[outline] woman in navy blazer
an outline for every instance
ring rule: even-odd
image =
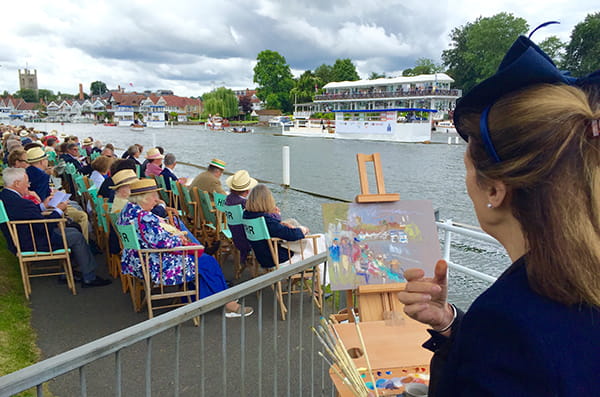
[[[467,189],[482,229],[497,239],[506,249],[513,263],[490,288],[477,298],[464,315],[447,301],[447,263],[438,261],[433,278],[425,278],[421,269],[409,269],[404,273],[408,282],[405,291],[399,294],[408,315],[431,326],[431,339],[423,346],[435,352],[431,365],[430,397],[447,396],[591,396],[600,394],[600,79],[600,71],[579,81],[562,74],[541,50],[527,38],[520,37],[505,57],[497,73],[477,86],[460,100],[454,114],[455,127],[468,143],[465,159]]]

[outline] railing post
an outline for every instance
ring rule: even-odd
[[[447,228],[444,233],[444,248],[443,257],[446,262],[450,262],[450,258],[451,238],[451,231]],[[452,227],[452,221],[453,220],[449,219],[443,222],[447,225]]]

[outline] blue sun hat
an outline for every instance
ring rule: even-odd
[[[531,35],[540,28],[558,22],[552,21],[543,24],[532,31],[529,37],[521,36],[515,41],[503,59],[496,73],[473,88],[468,93],[458,100],[453,118],[457,131],[465,141],[468,141],[468,135],[462,131],[461,119],[465,114],[475,112],[482,112],[480,126],[482,140],[488,153],[497,162],[501,162],[491,141],[487,127],[487,117],[490,109],[495,102],[503,96],[530,86],[540,84],[575,84],[579,81],[565,72],[559,70],[549,56],[538,46],[530,40]]]

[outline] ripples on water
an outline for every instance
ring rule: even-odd
[[[234,172],[240,169],[247,169],[253,177],[273,182],[270,186],[282,211],[284,218],[295,217],[314,231],[323,231],[320,203],[332,201],[281,188],[282,179],[282,146],[289,146],[291,161],[291,187],[348,200],[352,200],[360,191],[356,159],[356,153],[380,153],[387,193],[399,193],[402,199],[424,199],[432,201],[434,208],[439,210],[441,219],[452,219],[462,223],[478,225],[464,182],[465,172],[463,162],[464,144],[446,145],[447,134],[434,134],[432,144],[414,144],[326,139],[280,136],[278,128],[258,128],[253,134],[238,134],[210,131],[198,126],[183,126],[172,128],[132,131],[128,128],[83,124],[42,124],[35,127],[47,131],[54,129],[81,137],[91,136],[105,143],[112,142],[117,148],[125,148],[134,143],[141,143],[147,151],[153,143],[176,155],[178,161],[187,162],[205,166],[214,157],[227,161],[227,171]],[[484,259],[474,259],[468,249],[454,247],[452,255],[453,261],[460,262],[463,258],[469,266],[497,276],[507,264],[506,256],[496,248],[492,248],[483,255]],[[454,274],[451,280],[459,288],[452,288],[451,295],[462,303],[472,300],[474,290],[485,288],[488,284],[476,282],[459,274]],[[180,164],[175,171],[178,176],[194,177],[200,170]],[[375,192],[375,179],[371,171],[369,177],[371,192]],[[467,291],[459,286],[468,285]]]

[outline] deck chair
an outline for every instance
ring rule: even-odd
[[[171,205],[172,207],[178,210],[178,211],[181,217],[185,214],[184,213],[179,196],[179,190],[177,186],[176,185],[178,182],[170,180]],[[165,182],[165,187],[166,185],[166,180]],[[164,177],[163,175],[163,179],[164,181]]]
[[[25,295],[28,300],[32,292],[30,278],[64,275],[66,279],[68,288],[76,296],[76,290],[70,258],[70,250],[67,243],[65,232],[66,218],[34,220],[10,221],[2,201],[0,201],[0,223],[6,223],[11,238],[14,245],[21,272]],[[23,251],[18,237],[29,235],[34,246],[32,251]],[[63,238],[60,244],[53,244],[51,240],[52,230],[56,226]],[[45,239],[45,243],[38,244],[36,237],[41,240]],[[54,263],[44,265],[38,263],[49,261]]]
[[[197,203],[192,200],[190,192],[187,186],[183,185],[178,182],[175,182],[175,187],[178,192],[177,196],[179,200],[179,207],[182,212],[184,221],[189,230],[196,236],[201,232],[196,229],[195,219],[197,207]]]
[[[300,293],[304,291],[309,292],[312,296],[315,303],[319,310],[322,311],[322,297],[323,295],[320,281],[319,268],[318,266],[313,270],[308,270],[296,275],[291,276],[292,282],[292,289],[289,291],[283,291],[280,281],[276,283],[276,291],[277,299],[279,303],[282,320],[286,319],[287,308],[283,301],[283,296],[289,294]],[[280,243],[285,242],[285,240],[270,236],[266,223],[263,217],[251,219],[243,219],[243,223],[247,238],[251,241],[259,241],[266,240],[268,244],[271,254],[276,269],[288,263],[279,263],[278,249],[288,249],[289,256],[292,257],[291,249],[283,247]],[[314,254],[316,254],[317,240],[318,236],[309,236],[300,241],[300,245],[304,241],[311,239],[315,248]],[[300,284],[300,289],[293,290],[295,284]],[[301,260],[305,259],[302,255]]]
[[[173,196],[171,190],[167,190],[165,182],[164,177],[163,175],[157,175],[159,176],[154,176],[154,178],[156,182],[158,187],[163,189],[159,191],[160,196],[163,201],[165,201],[166,205],[170,207],[173,207]]]
[[[71,199],[76,200],[80,205],[82,209],[86,210],[88,208],[89,196],[85,194],[88,192],[88,187],[85,182],[83,175],[77,173],[72,175],[75,186],[76,194],[72,195]]]
[[[223,205],[222,210],[227,220],[228,226],[241,226],[243,229],[243,208],[240,204],[231,206],[229,205]],[[239,279],[245,268],[249,268],[252,278],[256,277],[258,274],[258,264],[255,257],[251,251],[246,260],[246,266],[244,267],[240,266],[241,259],[239,256],[240,252],[236,245],[236,250],[238,256],[235,263],[237,263],[235,278]],[[235,246],[236,244],[235,238],[231,237]]]
[[[219,262],[222,262],[223,256],[227,254],[232,255],[234,262],[234,271],[237,273],[240,261],[239,255],[232,239],[232,233],[228,226],[228,220],[224,210],[227,195],[216,192],[213,193],[215,212],[215,225],[216,229],[215,231],[217,238],[221,243],[219,247]],[[208,193],[204,192],[205,196],[203,194],[203,200],[210,204],[210,199]]]
[[[49,151],[48,153],[47,151],[48,161],[53,165],[55,165],[57,162],[57,155],[55,151]]]
[[[94,187],[92,187],[84,194],[89,195],[90,204],[92,205],[92,211],[90,214],[94,232],[96,237],[96,243],[104,253],[109,273],[113,278],[118,278],[118,269],[114,262],[111,259],[109,244],[110,222],[107,211],[107,207],[105,207],[105,199],[98,197]]]
[[[123,248],[132,249],[137,252],[144,277],[142,281],[144,288],[144,297],[142,302],[146,304],[148,311],[148,317],[153,318],[155,310],[177,307],[190,303],[199,299],[200,295],[199,285],[198,264],[199,255],[196,250],[204,248],[201,246],[192,246],[178,247],[166,249],[142,249],[139,244],[137,230],[133,224],[123,225],[116,225],[121,240],[123,244]],[[195,269],[195,278],[194,285],[184,280],[184,284],[169,286],[153,283],[149,266],[149,260],[151,255],[159,255],[159,274],[163,275],[162,260],[164,253],[177,253],[183,255],[193,254]],[[194,319],[194,325],[199,325],[199,317]]]
[[[213,211],[210,211],[210,206],[207,210],[208,218],[206,217],[204,208],[206,205],[202,203],[201,197],[203,192],[194,186],[191,190],[192,200],[196,203],[195,220],[195,230],[198,231],[197,237],[203,242],[207,243],[207,244],[215,240],[215,232],[216,228],[214,224],[216,221],[216,217]]]
[[[116,234],[119,244],[119,254],[110,254],[111,267],[116,267],[117,272],[121,282],[122,292],[125,293],[129,292],[134,311],[139,312],[141,311],[141,298],[144,285],[140,280],[135,278],[130,275],[122,273],[121,259],[121,255],[123,247],[123,242],[122,242],[116,226],[120,214],[110,212],[108,201],[104,203],[104,209],[108,216],[110,231]]]

